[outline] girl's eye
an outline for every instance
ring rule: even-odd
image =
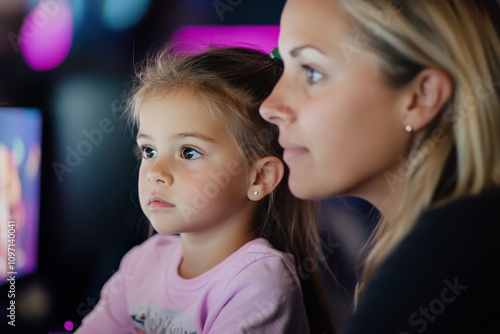
[[[141,147],[136,147],[135,152],[136,154],[139,158],[148,159],[157,157],[157,152],[153,148],[145,146],[139,146]]]
[[[310,85],[313,85],[319,82],[323,78],[323,74],[320,72],[307,65],[303,65],[304,70],[305,69],[307,76],[307,80]]]
[[[157,157],[157,151],[150,147],[144,147],[143,152],[143,157],[146,159],[154,158]]]
[[[183,147],[181,151],[181,157],[187,160],[193,160],[197,159],[202,156],[201,153],[190,147]]]

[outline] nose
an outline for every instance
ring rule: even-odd
[[[259,110],[262,117],[268,122],[276,125],[279,127],[290,124],[294,121],[295,117],[291,103],[293,103],[293,93],[290,89],[285,89],[285,83],[284,76],[282,76],[267,99],[262,103]]]
[[[156,159],[155,163],[147,173],[147,179],[151,184],[160,186],[163,185],[171,185],[173,182],[173,176],[171,172],[167,167],[167,164],[163,161]]]

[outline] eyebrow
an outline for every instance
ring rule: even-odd
[[[304,49],[308,49],[309,48],[315,50],[320,53],[325,54],[321,50],[311,45],[302,45],[304,46],[299,46],[294,48],[289,52],[292,57],[294,58],[298,56]]]
[[[147,139],[151,139],[151,137],[145,134],[139,132],[136,137],[136,139],[143,138]]]
[[[173,135],[174,138],[188,138],[188,137],[200,139],[206,141],[206,142],[215,143],[215,140],[201,133],[197,132],[190,132],[188,133],[178,133]],[[139,132],[137,135],[136,139],[143,138],[148,139],[152,139],[151,137],[143,133]]]
[[[177,138],[182,138],[191,137],[200,139],[208,142],[215,143],[215,140],[201,133],[197,132],[194,132],[190,133],[178,133],[173,136]]]

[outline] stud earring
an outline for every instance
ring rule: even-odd
[[[405,132],[411,133],[412,131],[413,130],[411,125],[406,125],[405,130],[407,131]]]
[[[258,190],[254,190],[253,193],[255,196],[259,194],[259,191]]]

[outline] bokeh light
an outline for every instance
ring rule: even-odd
[[[73,19],[74,23],[73,25],[75,30],[82,28],[85,28],[85,25],[83,24],[85,16],[87,12],[87,8],[85,3],[84,0],[72,0],[71,2],[71,6],[73,14]]]
[[[28,65],[33,69],[39,71],[50,70],[60,65],[67,56],[71,48],[73,33],[73,19],[71,7],[67,3],[58,1],[42,1],[28,14],[21,27],[19,41],[20,51]]]
[[[65,321],[64,326],[64,328],[68,331],[69,331],[73,330],[74,326],[73,322],[68,320],[69,321]]]
[[[150,0],[104,0],[102,11],[102,20],[104,25],[111,30],[124,30],[132,27],[140,21],[146,13],[150,5]]]

